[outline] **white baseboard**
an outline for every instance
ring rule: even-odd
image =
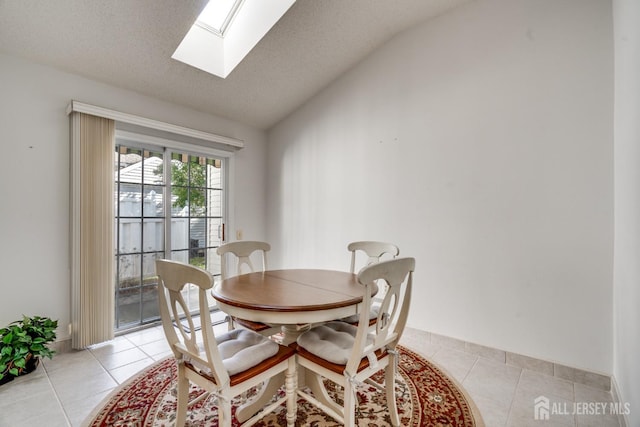
[[[619,404],[623,403],[620,397],[620,393],[617,382],[615,376],[611,376],[611,383],[612,385],[611,390],[612,394],[614,403]],[[630,425],[627,415],[628,414],[620,413],[618,415],[618,420],[620,427],[626,427]]]
[[[548,375],[607,391],[611,391],[611,376],[540,359],[473,343],[442,335],[425,331],[429,335],[429,339],[431,343],[463,351],[494,360],[509,365],[542,373]]]

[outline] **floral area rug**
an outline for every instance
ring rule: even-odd
[[[396,393],[399,414],[403,426],[447,426],[484,427],[483,422],[474,404],[462,389],[440,369],[414,352],[403,347],[398,347],[400,355]],[[174,358],[167,358],[152,365],[115,390],[84,424],[91,427],[118,426],[162,427],[175,425],[176,398],[175,381],[177,369]],[[374,387],[364,384],[358,388],[357,426],[363,427],[391,425],[385,395]],[[216,401],[215,397],[210,397],[189,407],[186,425],[190,427],[201,426],[218,426]],[[299,399],[296,426],[331,427],[343,425],[302,399]],[[284,403],[277,411],[266,415],[255,426],[286,426],[286,409]],[[326,380],[327,391],[338,402],[342,402],[343,389]],[[190,399],[204,392],[193,384],[190,390]],[[383,370],[372,378],[379,382],[383,381]],[[234,400],[233,412],[241,401]],[[237,420],[233,416],[233,426],[239,426]]]

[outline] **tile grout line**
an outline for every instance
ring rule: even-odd
[[[509,425],[509,421],[511,417],[516,399],[515,400],[516,395],[524,374],[524,369],[520,367],[520,373],[518,377],[514,391],[512,395],[511,404],[510,402],[509,408],[507,412],[507,417],[505,425],[505,427]],[[504,364],[508,367],[509,365]]]
[[[145,360],[145,359],[136,360],[126,364],[109,369],[94,355],[92,351],[88,349],[91,354],[110,377],[114,380],[117,385],[114,388],[118,387],[127,380],[121,382],[116,378],[114,376],[111,371],[119,368],[131,365],[140,361]],[[113,354],[122,352],[133,349],[133,348],[137,349],[146,355],[146,359],[151,359],[152,363],[155,360],[150,356],[136,344],[129,340],[127,341],[131,342],[135,346],[130,349],[126,349],[121,351],[112,353]],[[129,376],[132,377],[133,375]]]
[[[62,403],[57,391],[52,382],[45,364],[41,364],[44,370],[46,375],[47,381],[50,387],[61,410],[66,422],[68,427],[72,427],[72,424],[70,419],[67,413],[67,411]]]
[[[479,363],[479,356],[476,356],[476,358],[468,371],[465,375],[463,379],[460,381],[460,385],[463,385],[464,382],[469,376],[474,367]]]
[[[112,391],[120,385],[120,383],[112,374],[110,370],[106,368],[103,364],[93,353],[88,347],[85,351],[89,352],[91,355],[101,367],[109,376],[116,384],[116,386],[112,387],[108,390],[105,391],[111,392]]]

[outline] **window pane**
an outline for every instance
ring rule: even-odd
[[[117,159],[118,168],[116,172],[116,181],[131,183],[142,183],[142,169],[141,165],[142,157],[142,150],[119,146],[116,147]]]
[[[205,189],[195,188],[191,188],[189,192],[189,210],[190,216],[204,216],[207,214],[206,207],[206,203],[205,196],[206,192]]]
[[[209,162],[207,164],[207,187],[210,188],[222,189],[222,172],[221,161],[217,159],[209,159]]]
[[[161,218],[145,219],[143,225],[143,252],[156,252],[164,250],[164,219]]]
[[[164,217],[164,209],[163,186],[144,186],[143,213],[144,217]]]
[[[189,249],[189,218],[171,218],[171,248],[179,250],[182,249]]]
[[[144,173],[143,174],[143,182],[146,184],[164,184],[163,174],[164,162],[162,153],[149,152],[149,151],[144,150],[144,157],[142,161]]]
[[[118,257],[118,289],[121,290],[140,286],[141,272],[142,268],[141,261],[141,255],[137,254],[132,255],[126,255]]]
[[[206,187],[206,159],[202,157],[191,156],[189,166],[189,186],[197,188],[202,188]]]
[[[161,252],[156,253],[143,254],[143,285],[157,285],[157,278],[155,264],[155,260],[162,259],[164,254]]]
[[[142,321],[148,321],[159,318],[157,287],[158,282],[155,267],[155,261],[162,258],[163,253],[153,253],[143,255],[143,285],[141,294],[142,298]]]
[[[122,254],[127,253],[139,252],[142,248],[141,240],[142,232],[142,222],[140,219],[130,218],[121,218],[118,227],[118,252]]]
[[[120,183],[119,187],[118,198],[119,203],[117,215],[121,217],[138,217],[141,215],[142,207],[142,200],[141,196],[142,190],[142,185],[138,184],[124,183]]]
[[[205,247],[205,218],[195,218],[190,220],[190,248],[201,248]]]
[[[171,257],[170,259],[181,262],[186,263],[190,262],[189,261],[189,254],[188,250],[185,250],[181,251],[172,251],[171,253]]]
[[[116,312],[116,327],[121,328],[126,326],[139,324],[140,318],[140,287],[131,288],[123,289],[118,292]]]
[[[207,192],[207,215],[214,217],[222,217],[222,205],[223,201],[222,197],[223,195],[222,190],[216,189],[208,189]]]
[[[118,277],[116,307],[117,318],[116,316],[117,327],[137,322],[140,316],[140,310],[141,294],[140,290],[141,266],[141,260],[140,255],[128,255],[118,257]]]
[[[171,210],[172,216],[179,217],[187,217],[189,214],[189,191],[188,187],[177,186],[173,185],[171,189]]]

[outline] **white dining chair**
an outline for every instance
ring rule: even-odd
[[[405,327],[411,298],[412,280],[415,263],[414,258],[397,258],[368,266],[358,273],[357,280],[364,288],[363,308],[360,314],[360,321],[357,327],[340,321],[331,322],[315,327],[299,336],[296,344],[298,365],[307,370],[307,384],[314,393],[322,393],[321,399],[325,401],[330,398],[322,382],[325,377],[344,388],[344,405],[334,401],[324,405],[316,396],[303,390],[298,390],[298,395],[315,405],[346,426],[356,426],[357,387],[381,369],[385,371],[384,387],[379,388],[385,391],[392,426],[400,426],[395,395],[395,385],[397,354],[396,348]],[[368,323],[372,290],[376,281],[383,281],[389,287],[381,306],[375,327],[371,332]]]
[[[352,273],[356,273],[356,262],[360,252],[363,252],[367,258],[364,264],[361,268],[363,268],[374,263],[380,262],[383,257],[387,256],[393,258],[397,257],[400,253],[398,246],[391,243],[376,241],[356,241],[348,244],[347,248],[350,253],[351,251],[351,263],[350,270]]]
[[[295,351],[279,344],[255,332],[238,328],[215,337],[209,314],[207,294],[213,286],[213,278],[209,272],[188,264],[169,260],[156,260],[160,311],[164,333],[177,362],[177,407],[176,426],[184,426],[189,407],[209,395],[217,396],[219,426],[231,427],[231,400],[270,379],[282,380],[281,384],[285,384],[285,396],[269,405],[256,415],[250,414],[247,419],[237,420],[244,426],[251,425],[286,401],[287,415],[287,426],[294,427],[296,415],[296,398],[295,394],[296,374]],[[202,328],[195,328],[192,316],[182,294],[183,289],[190,284],[198,286],[199,312]],[[207,391],[193,401],[188,402],[190,381]]]
[[[356,241],[348,244],[347,248],[351,253],[351,258],[350,273],[356,273],[356,269],[357,259],[365,259],[364,264],[358,269],[361,269],[385,259],[392,259],[397,257],[400,251],[398,247],[391,243],[376,241]],[[383,286],[379,286],[378,293],[373,299],[369,322],[373,326],[378,313],[380,303],[384,297],[386,290]],[[359,317],[358,313],[340,320],[353,324],[357,324]]]
[[[254,267],[251,257],[255,252],[260,262],[260,271],[267,271],[267,253],[271,248],[269,243],[258,241],[237,241],[226,243],[217,248],[217,252],[221,257],[221,279],[223,280],[235,275],[243,274],[243,272],[253,272],[258,271]],[[280,325],[272,325],[231,316],[227,316],[228,329],[232,330],[239,326],[259,333],[265,336],[271,336],[281,331]],[[232,262],[235,266],[234,272],[230,275],[227,262]]]

